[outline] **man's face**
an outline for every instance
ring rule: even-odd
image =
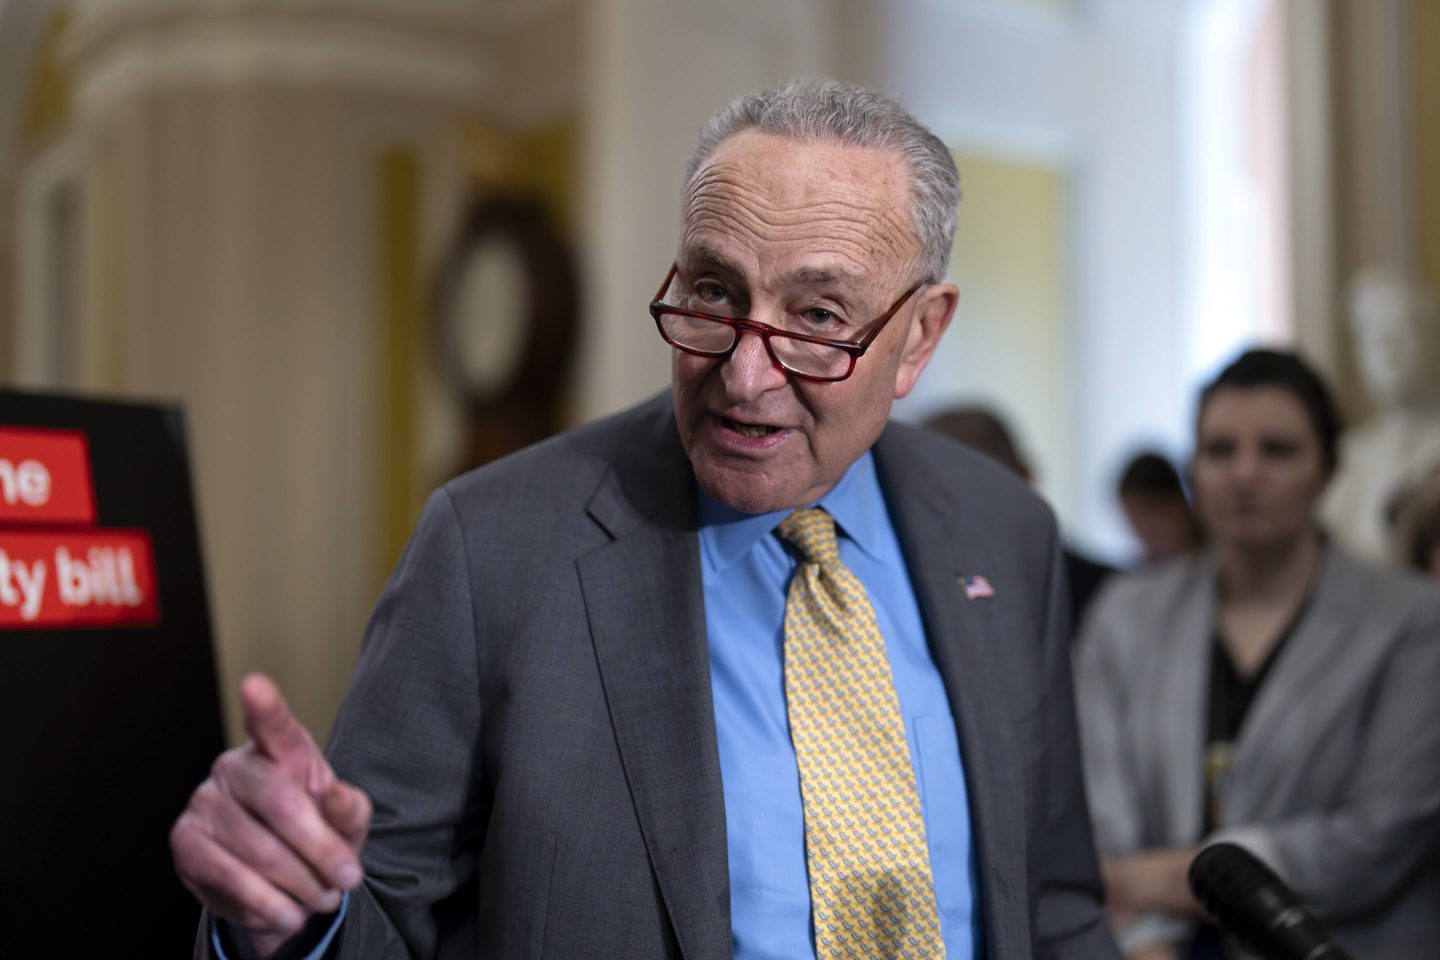
[[[721,143],[686,191],[677,278],[664,298],[672,304],[750,318],[776,327],[854,341],[920,277],[919,249],[909,217],[908,179],[903,159],[890,152],[800,142],[747,129]],[[821,497],[881,434],[893,401],[911,391],[953,312],[958,293],[952,285],[923,286],[897,313],[843,382],[801,382],[773,364],[759,336],[742,335],[732,354],[723,360],[674,351],[672,373],[675,410],[681,439],[702,489],[713,498],[745,512],[758,513],[800,506]]]

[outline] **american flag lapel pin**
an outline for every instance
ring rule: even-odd
[[[967,600],[972,601],[983,599],[989,599],[995,597],[995,591],[986,577],[978,575],[962,575],[957,578],[964,590]]]

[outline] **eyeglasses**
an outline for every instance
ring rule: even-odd
[[[853,342],[782,330],[754,320],[682,309],[663,303],[660,298],[665,294],[678,271],[678,265],[673,265],[649,307],[661,336],[672,346],[695,355],[720,358],[729,356],[735,349],[743,332],[759,336],[773,362],[788,373],[800,379],[817,382],[832,382],[846,379],[852,374],[856,363],[904,303],[923,285],[923,281],[911,287],[880,316],[861,340]]]

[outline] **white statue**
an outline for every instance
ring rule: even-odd
[[[1357,275],[1349,291],[1349,327],[1361,376],[1376,406],[1375,415],[1343,436],[1339,468],[1321,510],[1330,532],[1356,555],[1379,561],[1394,561],[1393,530],[1389,514],[1397,495],[1421,482],[1440,462],[1440,307],[1430,290],[1391,268],[1371,267]]]

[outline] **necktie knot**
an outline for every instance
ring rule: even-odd
[[[777,529],[781,537],[796,547],[808,561],[822,566],[839,563],[838,543],[834,519],[824,510],[817,508],[805,508],[796,510],[781,523]]]

